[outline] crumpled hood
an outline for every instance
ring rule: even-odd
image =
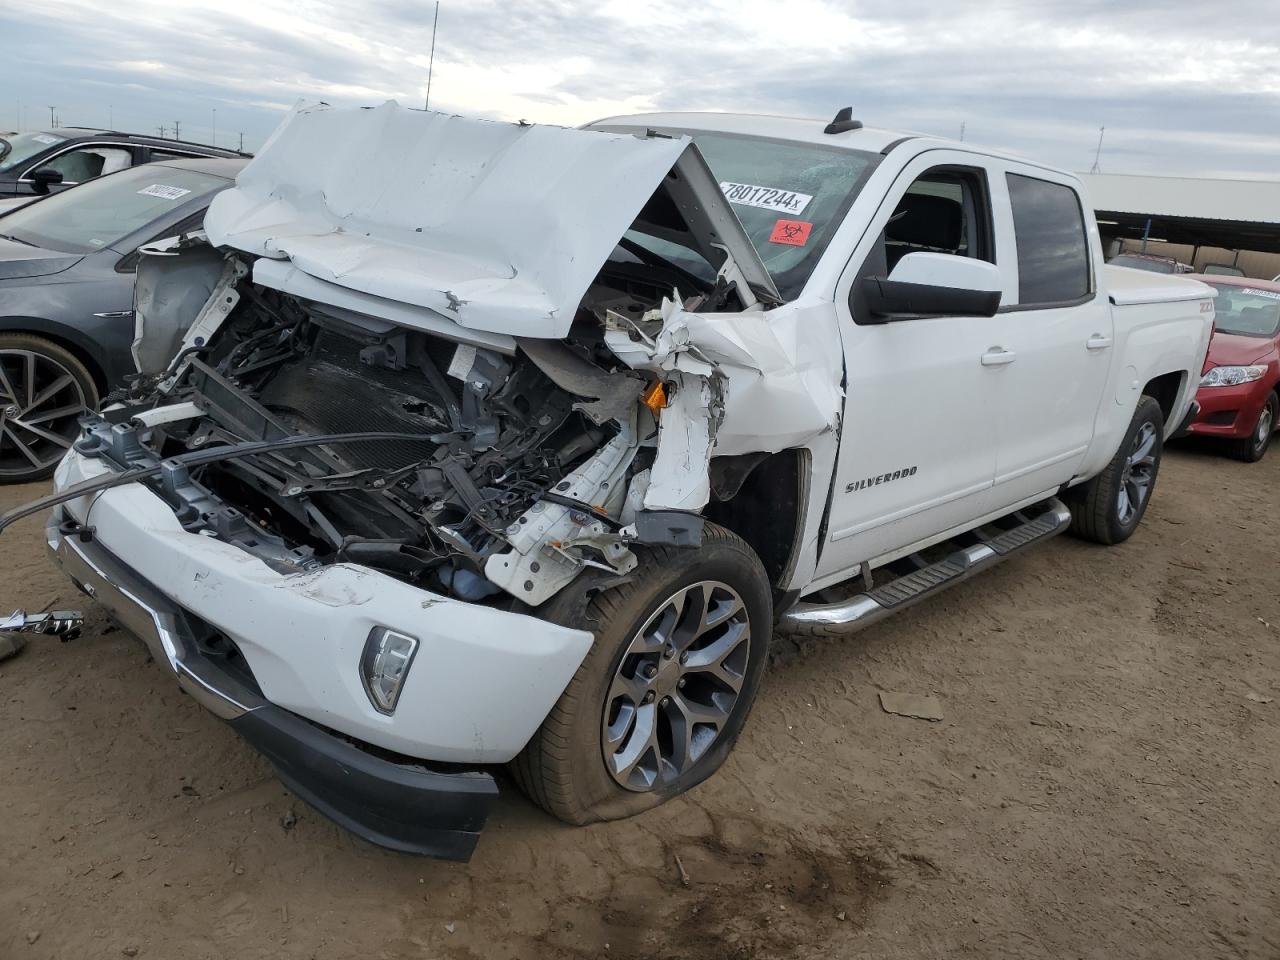
[[[375,109],[337,109],[324,106],[297,106],[238,177],[236,186],[215,198],[204,222],[211,243],[265,257],[288,260],[307,275],[354,290],[437,311],[465,327],[525,337],[564,337],[589,284],[665,177],[690,146],[691,141],[479,120],[403,108],[391,101]],[[742,233],[749,254],[737,258],[749,273],[760,261]],[[717,189],[703,204],[728,208]]]
[[[54,251],[7,240],[0,239],[0,280],[33,278],[51,275],[67,269],[82,259],[81,255]],[[3,234],[3,221],[0,219],[0,234]]]

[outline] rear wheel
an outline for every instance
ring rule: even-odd
[[[511,767],[518,783],[534,802],[564,821],[580,824],[629,816],[650,808],[700,783],[719,768],[735,743],[751,707],[764,665],[772,626],[771,586],[759,559],[745,542],[725,529],[707,523],[699,550],[656,548],[644,551],[633,581],[597,594],[587,606],[587,623],[595,626],[595,643],[551,713]]]
[[[59,345],[30,334],[0,334],[0,483],[7,484],[30,482],[48,477],[71,445],[78,431],[77,421],[83,412],[98,405],[98,395],[92,376],[80,361]]]
[[[1258,462],[1264,457],[1269,446],[1277,424],[1277,413],[1280,402],[1274,392],[1269,395],[1249,437],[1231,441],[1228,451],[1234,458],[1247,462]]]
[[[1113,458],[1104,470],[1089,481],[1069,491],[1066,500],[1072,515],[1071,532],[1084,539],[1107,545],[1123,542],[1132,535],[1144,515],[1154,489],[1163,450],[1164,420],[1161,408],[1155,399],[1144,395],[1140,400],[1129,427]]]

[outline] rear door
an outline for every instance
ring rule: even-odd
[[[1114,338],[1111,311],[1104,295],[1099,293],[1096,272],[1101,250],[1095,221],[1085,207],[1072,177],[1026,165],[1006,162],[993,171],[996,216],[1009,224],[1015,239],[1017,279],[996,317],[999,343],[1009,354],[1000,374],[1003,400],[995,414],[1000,439],[991,508],[1016,505],[1036,495],[1050,493],[1074,476],[1090,445],[1099,404],[1108,378]]]
[[[1010,252],[1001,248],[994,226],[989,172],[969,154],[939,150],[925,153],[908,164],[893,184],[837,287],[837,309],[840,314],[848,375],[838,468],[829,517],[828,537],[816,578],[834,580],[844,571],[975,519],[987,511],[997,459],[1001,372],[981,360],[997,343],[998,317],[929,317],[874,323],[859,293],[863,277],[887,275],[902,256],[917,251],[940,252],[986,260],[1003,269]]]

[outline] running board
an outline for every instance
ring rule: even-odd
[[[1059,499],[1047,500],[1046,511],[1033,519],[974,545],[960,550],[941,560],[844,601],[829,604],[800,602],[781,614],[778,629],[783,632],[845,634],[863,628],[997,564],[1014,554],[1065,531],[1070,523],[1070,511]]]

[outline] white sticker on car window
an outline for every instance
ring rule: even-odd
[[[43,144],[51,145],[64,142],[65,138],[47,134],[37,134],[32,137],[33,141]]]
[[[104,240],[97,238],[90,238],[88,242],[93,246],[102,246],[106,243]]]
[[[785,189],[728,181],[722,181],[719,185],[726,198],[733,204],[754,207],[792,214],[801,214],[812,199],[812,195],[797,192]]]
[[[189,189],[159,184],[152,184],[138,191],[138,195],[144,195],[153,196],[169,200],[176,200],[190,193]]]
[[[1280,292],[1266,290],[1246,287],[1241,290],[1246,294],[1273,299],[1280,300]]]

